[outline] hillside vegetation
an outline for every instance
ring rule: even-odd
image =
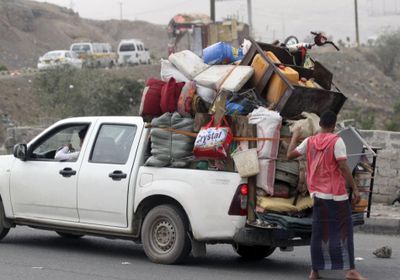
[[[167,54],[167,44],[168,40],[166,28],[165,26],[151,24],[146,22],[138,21],[119,21],[115,20],[103,21],[91,20],[80,18],[78,14],[69,9],[46,3],[42,3],[25,0],[0,0],[0,65],[4,65],[9,69],[16,69],[24,67],[36,67],[38,57],[51,50],[62,49],[68,49],[72,42],[86,41],[109,42],[115,48],[121,39],[132,38],[137,38],[142,40],[155,58],[159,58]]]
[[[51,76],[34,73],[17,76],[0,76],[0,116],[3,124],[15,123],[19,125],[48,124],[47,119],[82,114],[128,114],[136,114],[142,83],[136,84],[135,80],[145,80],[152,76],[159,77],[160,66],[155,58],[155,64],[151,65],[123,68],[74,71],[70,73]],[[48,50],[68,48],[72,42],[88,40],[113,43],[114,48],[121,38],[141,38],[150,50],[154,58],[166,56],[167,36],[166,27],[139,21],[97,21],[80,18],[78,14],[68,9],[54,5],[24,0],[0,0],[0,66],[10,69],[35,66],[38,57]],[[355,119],[356,127],[368,129],[385,129],[400,130],[400,70],[400,53],[396,49],[400,44],[400,31],[389,34],[384,34],[375,47],[343,48],[338,53],[329,47],[317,48],[310,53],[333,73],[335,85],[341,90],[348,99],[340,115],[340,119]],[[94,104],[101,99],[100,104],[115,104],[113,111],[96,106],[97,111],[91,111],[84,107],[75,108],[58,115],[55,105],[58,101],[67,102],[74,99],[85,104]],[[132,100],[129,108],[119,108],[112,98],[108,100],[108,95],[114,95]],[[52,93],[66,99],[46,99],[39,93],[43,90],[49,93],[49,86],[54,86]],[[70,99],[66,98],[71,92]]]

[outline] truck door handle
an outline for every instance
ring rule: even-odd
[[[59,171],[59,175],[60,174],[64,177],[70,177],[74,175],[76,175],[76,171],[71,168],[67,167]]]
[[[125,179],[127,176],[127,174],[122,172],[123,171],[117,170],[113,171],[113,172],[109,174],[109,177],[113,179],[114,180],[118,181],[122,179]]]

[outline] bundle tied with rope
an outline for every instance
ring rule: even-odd
[[[145,162],[145,166],[167,167],[167,166],[179,168],[187,167],[192,162],[192,154],[194,139],[191,135],[193,131],[193,119],[189,118],[183,118],[176,111],[175,113],[166,113],[159,117],[152,120],[151,125],[152,128],[150,133],[151,141],[151,157]]]

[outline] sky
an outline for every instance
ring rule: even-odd
[[[335,41],[349,37],[351,41],[355,41],[355,12],[353,0],[274,0],[252,0],[252,8],[254,32],[254,37],[258,40],[270,42],[276,39],[282,40],[290,35],[295,35],[302,41],[308,36],[310,31],[324,31],[327,35],[331,35]],[[122,9],[122,18],[130,20],[142,20],[166,25],[173,16],[179,13],[197,13],[210,14],[210,0],[204,0],[34,0],[41,2],[46,2],[70,8],[79,13],[81,17],[101,20],[114,19],[120,19]],[[400,28],[400,0],[358,0],[358,11],[361,42],[365,42],[370,38],[378,35],[388,28],[395,29]],[[224,18],[234,16],[243,21],[248,22],[247,0],[216,0],[216,19],[220,21]]]

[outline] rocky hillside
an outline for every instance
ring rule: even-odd
[[[167,34],[165,27],[139,21],[97,21],[80,18],[78,14],[68,9],[54,5],[26,0],[0,0],[0,63],[11,69],[16,69],[35,66],[38,57],[47,51],[57,49],[67,49],[72,42],[88,40],[94,41],[109,42],[115,47],[121,38],[138,38],[142,39],[155,58],[166,56]],[[390,118],[394,103],[399,101],[400,83],[396,82],[384,75],[382,71],[367,59],[370,55],[370,49],[349,49],[343,48],[340,52],[332,51],[329,47],[314,49],[311,55],[333,72],[336,86],[349,98],[340,115],[341,119],[351,118],[364,119],[370,123],[373,115],[373,128],[385,129],[385,121]],[[7,115],[20,125],[35,123],[41,117],[41,113],[32,95],[31,82],[34,78],[34,74],[30,74],[19,77],[0,77],[0,116]],[[103,70],[116,75],[129,76],[140,75],[136,78],[145,79],[152,75],[157,76],[159,72],[159,65],[124,69]]]
[[[121,39],[132,38],[137,38],[143,40],[145,44],[150,50],[155,59],[166,55],[168,38],[165,26],[151,24],[146,22],[138,21],[119,21],[115,20],[105,21],[97,21],[80,18],[78,14],[69,9],[46,3],[42,3],[26,0],[0,0],[0,64],[4,64],[10,69],[15,69],[25,67],[32,67],[36,65],[38,57],[48,51],[58,49],[68,49],[71,43],[79,41],[87,41],[110,42],[115,48]]]
[[[317,59],[333,73],[336,86],[343,92],[348,99],[345,104],[341,114],[342,118],[351,118],[366,119],[373,115],[375,119],[373,128],[384,129],[386,120],[388,120],[393,110],[394,103],[400,101],[400,82],[392,79],[384,75],[384,73],[368,60],[371,49],[343,49],[339,52],[321,51],[312,54]]]

